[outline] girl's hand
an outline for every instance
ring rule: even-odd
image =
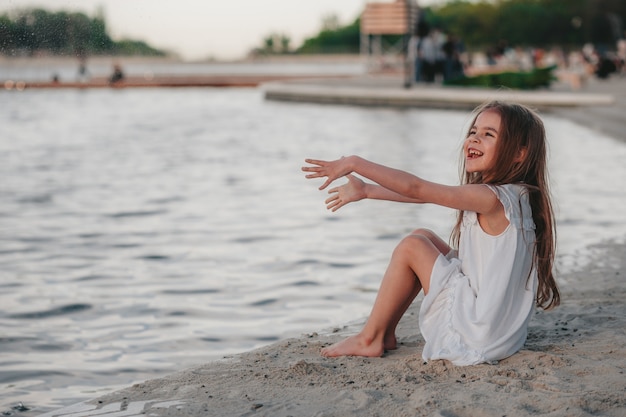
[[[349,166],[349,158],[343,158],[333,161],[328,161],[309,159],[305,159],[305,162],[314,166],[306,166],[301,168],[305,172],[310,172],[312,173],[305,176],[309,179],[314,178],[327,177],[326,181],[319,187],[320,191],[324,189],[335,180],[349,174],[353,171]]]
[[[366,198],[365,186],[366,186],[365,182],[351,174],[347,175],[348,183],[341,186],[330,189],[328,192],[331,196],[325,201],[328,209],[334,212],[348,203],[357,201]]]

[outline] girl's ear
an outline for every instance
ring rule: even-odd
[[[515,163],[520,163],[524,161],[527,155],[527,151],[528,151],[527,147],[521,147],[518,151],[515,159],[514,160]]]

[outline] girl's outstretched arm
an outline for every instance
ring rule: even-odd
[[[411,188],[417,182],[426,182],[415,176],[403,171],[377,164],[356,156],[349,156],[333,161],[328,161],[309,159],[304,161],[314,166],[303,167],[301,170],[312,173],[305,176],[308,178],[317,178],[326,177],[326,181],[319,187],[320,191],[324,189],[334,181],[339,178],[354,172],[359,174],[373,181],[381,186],[406,197],[416,197],[411,192]]]
[[[313,166],[303,166],[302,170],[309,173],[305,178],[321,178],[326,177],[326,181],[318,189],[323,190],[336,179],[354,172],[376,183],[382,187],[407,199],[415,200],[415,202],[432,203],[456,209],[474,211],[478,213],[489,214],[502,211],[502,207],[494,193],[485,186],[476,184],[457,186],[448,186],[427,181],[407,172],[380,165],[356,156],[349,156],[333,161],[306,159],[305,161]]]
[[[348,182],[338,187],[331,188],[328,192],[331,196],[325,202],[329,210],[335,211],[349,203],[366,199],[375,199],[399,202],[416,203],[421,203],[420,200],[405,197],[390,190],[384,188],[377,184],[367,183],[349,173],[346,177]]]

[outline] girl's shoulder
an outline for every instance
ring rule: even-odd
[[[505,215],[509,221],[514,221],[514,223],[519,223],[517,227],[530,228],[534,228],[534,223],[532,220],[532,211],[529,200],[529,190],[527,186],[523,184],[512,184],[494,185],[486,184],[488,188],[494,192],[504,208]]]
[[[517,183],[513,184],[505,184],[499,185],[485,184],[488,188],[492,190],[501,201],[503,197],[517,201],[522,200],[528,201],[528,195],[529,189],[525,184]]]

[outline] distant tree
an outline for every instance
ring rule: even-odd
[[[274,53],[274,36],[273,34],[266,37],[263,42],[264,44],[263,51],[267,53]]]
[[[432,26],[440,28],[445,32],[452,33],[463,39],[467,45],[479,48],[494,44],[504,38],[510,45],[529,45],[546,47],[551,45],[570,46],[581,45],[586,42],[599,43],[614,43],[617,38],[623,37],[624,23],[626,19],[626,1],[622,0],[502,0],[482,1],[453,0],[440,5],[423,9],[427,22]]]
[[[429,26],[457,36],[471,49],[487,48],[503,41],[512,46],[524,46],[549,47],[554,45],[578,47],[587,42],[606,44],[614,44],[615,40],[624,36],[626,17],[626,0],[449,0],[420,10]],[[341,26],[336,15],[330,14],[322,17],[320,32],[306,40],[294,52],[299,54],[340,53],[358,53],[360,42],[360,18],[345,26]],[[280,40],[272,35],[264,40],[264,45],[256,52],[267,53],[280,53]],[[386,36],[384,39],[393,44],[400,37]]]
[[[291,52],[291,39],[288,35],[281,33],[274,32],[270,34],[263,38],[262,46],[256,49],[254,53],[263,55],[282,54],[286,54]]]
[[[110,51],[114,49],[115,43],[109,36],[107,33],[103,9],[99,8],[95,16],[91,22],[91,35],[90,42],[91,50],[97,53],[102,53],[105,51]]]
[[[360,38],[360,18],[358,18],[352,23],[346,26],[341,27],[335,22],[327,18],[322,21],[322,29],[317,36],[306,39],[303,43],[301,47],[296,50],[297,53],[302,54],[335,53],[355,53],[359,52]]]
[[[482,2],[455,1],[436,8],[426,8],[421,11],[430,27],[435,27],[443,29],[444,31],[454,33],[463,39],[465,43],[476,45],[488,44],[492,42],[494,37],[494,28],[497,24],[497,8],[494,3]]]
[[[164,56],[165,54],[163,51],[153,48],[143,41],[127,40],[121,40],[114,43],[113,51],[115,55],[119,55],[130,56],[134,55],[143,56]]]
[[[291,38],[288,36],[284,34],[283,33],[280,37],[281,53],[288,53],[290,52],[290,48]]]
[[[81,13],[75,13],[70,16],[69,26],[68,28],[67,35],[69,38],[69,45],[72,49],[72,52],[80,56],[84,55],[91,50],[91,23],[89,18],[85,15]],[[48,34],[44,32],[44,34]]]
[[[16,49],[15,48],[16,41],[14,37],[16,32],[14,27],[14,23],[9,17],[5,15],[0,15],[0,51]]]
[[[51,12],[41,9],[28,9],[10,12],[0,15],[0,53],[7,55],[30,55],[42,51],[46,51],[54,54],[75,55],[80,57],[88,55],[109,54],[159,55],[166,55],[161,51],[155,49],[140,41],[128,41],[114,42],[107,33],[104,15],[101,9],[93,19],[80,12]]]

